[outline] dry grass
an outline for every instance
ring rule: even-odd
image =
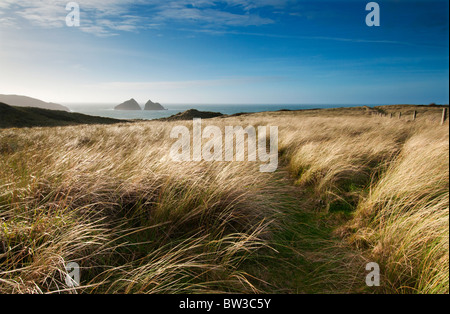
[[[439,128],[435,130],[424,130],[415,134],[406,143],[400,155],[389,166],[385,174],[372,188],[367,198],[359,204],[354,224],[356,232],[350,239],[360,245],[367,246],[374,258],[384,266],[384,274],[389,284],[386,288],[387,292],[409,293],[413,292],[424,293],[449,293],[449,146],[448,129]]]
[[[436,293],[448,291],[448,129],[424,119],[413,123],[371,116],[365,109],[358,110],[264,113],[223,119],[218,117],[203,123],[220,126],[279,125],[280,142],[279,151],[297,185],[291,194],[299,191],[302,201],[285,200],[286,187],[274,175],[259,172],[257,162],[199,162],[175,163],[169,159],[170,128],[181,123],[191,127],[192,122],[147,122],[109,126],[85,126],[2,130],[0,137],[0,293],[55,293],[59,292],[106,293],[239,293],[272,292],[284,280],[249,271],[253,260],[262,256],[259,252],[270,252],[274,269],[282,253],[273,251],[287,220],[290,228],[301,230],[325,227],[346,238],[353,248],[336,236],[329,238],[330,234],[308,236],[308,245],[295,247],[293,251],[326,243],[326,249],[295,254],[329,269],[323,273],[311,272],[319,279],[312,283],[320,293],[320,285],[327,286],[326,292],[346,290],[337,284],[358,280],[348,277],[353,263],[376,260],[382,265],[385,283],[382,291]],[[64,265],[71,260],[80,264],[83,285],[77,289],[66,288]],[[321,213],[316,220],[305,222],[294,220],[296,213],[302,213],[301,219],[313,213]],[[362,253],[367,257],[335,263],[338,255],[354,256]],[[275,282],[260,284],[269,278]],[[304,241],[302,230],[298,241]],[[288,292],[303,292],[294,288]]]
[[[268,225],[274,213],[264,194],[277,193],[267,189],[267,179],[246,164],[174,163],[168,159],[170,128],[160,123],[148,124],[131,125],[58,128],[2,131],[2,139],[14,140],[14,149],[9,149],[2,154],[0,184],[1,219],[0,274],[2,292],[56,292],[64,289],[64,265],[69,261],[77,261],[81,266],[85,285],[79,289],[83,292],[182,292],[215,291],[254,292],[253,286],[238,269],[239,264],[253,251],[268,244],[263,239]]]
[[[299,121],[284,120],[283,124],[286,128],[280,149],[287,157],[290,169],[298,184],[304,189],[309,187],[326,212],[344,212],[349,214],[349,221],[345,227],[337,227],[336,233],[348,238],[349,242],[362,250],[367,258],[379,262],[383,269],[384,284],[380,291],[391,293],[449,293],[449,245],[448,241],[449,223],[449,137],[448,126],[438,126],[436,116],[429,120],[423,120],[413,123],[378,117],[338,117],[334,118],[306,117]]]

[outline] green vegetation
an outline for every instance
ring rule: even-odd
[[[192,121],[156,121],[102,125],[0,130],[0,293],[44,293],[75,292],[65,284],[65,265],[69,262],[80,263],[82,284],[77,293],[259,293],[448,293],[449,246],[448,242],[449,140],[448,126],[439,126],[441,108],[428,107],[415,123],[372,115],[372,108],[355,108],[250,114],[204,120],[203,125],[275,125],[279,126],[281,166],[275,174],[259,173],[258,164],[249,162],[221,163],[196,162],[176,163],[169,158],[171,127],[182,124],[192,128]],[[382,286],[374,289],[365,286],[365,264],[378,261],[382,269]]]

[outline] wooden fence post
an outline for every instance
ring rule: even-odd
[[[402,115],[402,113],[400,111],[398,114],[398,118],[401,119]]]
[[[447,118],[447,108],[443,108],[443,112],[442,116],[441,125],[445,125],[444,124]]]
[[[417,117],[417,111],[414,111],[413,116],[413,121],[415,121]]]

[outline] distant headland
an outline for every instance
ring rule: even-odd
[[[30,107],[50,110],[54,110],[70,112],[70,109],[62,105],[54,103],[48,102],[33,98],[25,96],[17,95],[4,95],[0,94],[0,102],[7,104],[11,106],[20,107]]]

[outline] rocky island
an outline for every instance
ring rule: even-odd
[[[163,107],[160,103],[155,103],[150,100],[145,104],[145,106],[144,110],[152,110],[156,111],[161,110],[167,110],[167,109]]]
[[[115,107],[114,110],[142,110],[142,109],[135,99],[131,99]]]

